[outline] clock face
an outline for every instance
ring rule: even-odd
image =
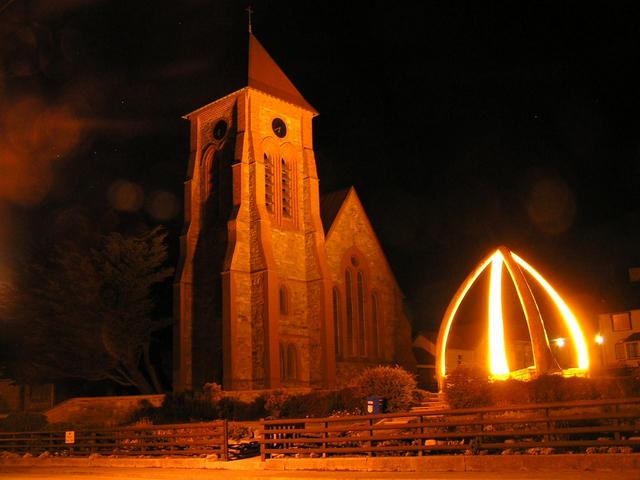
[[[285,122],[280,118],[275,118],[272,122],[272,128],[275,134],[280,138],[282,138],[286,136],[287,131]]]
[[[219,120],[215,125],[213,131],[213,135],[216,140],[220,140],[226,135],[228,127],[227,122],[224,120]]]

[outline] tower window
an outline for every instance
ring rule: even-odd
[[[279,302],[280,314],[283,315],[288,315],[289,311],[289,303],[288,292],[285,286],[281,286],[279,290]]]
[[[265,177],[265,204],[267,209],[270,213],[274,212],[275,197],[274,193],[275,187],[275,175],[273,162],[270,156],[266,153],[264,153]]]
[[[292,217],[292,199],[291,195],[292,191],[292,181],[290,165],[288,163],[283,157],[281,160],[281,176],[282,198],[282,213],[284,217]]]
[[[286,377],[286,362],[285,349],[284,345],[280,342],[279,349],[279,355],[280,363],[279,367],[280,373],[280,379],[285,381]]]
[[[285,377],[286,380],[297,380],[298,376],[297,359],[297,353],[296,348],[293,344],[289,344],[287,350],[287,361]]]

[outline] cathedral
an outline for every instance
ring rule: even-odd
[[[174,288],[174,391],[198,390],[207,382],[218,382],[226,390],[247,390],[296,387],[327,388],[343,385],[364,368],[382,364],[398,364],[412,370],[415,366],[411,346],[411,329],[405,314],[402,293],[357,194],[353,187],[321,196],[312,139],[312,122],[318,112],[307,102],[251,32],[245,38],[243,75],[217,100],[185,116],[190,123],[190,150],[184,200],[185,221]]]

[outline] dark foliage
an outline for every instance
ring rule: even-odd
[[[446,377],[445,393],[450,406],[454,408],[471,408],[491,405],[502,406],[532,403],[543,403],[620,398],[640,395],[640,378],[637,373],[626,376],[602,378],[566,377],[558,375],[544,375],[528,381],[521,381],[513,379],[490,382],[484,371],[468,367],[463,367],[457,369]]]
[[[37,413],[31,413],[21,412],[19,413],[13,413],[2,419],[0,419],[0,431],[11,432],[39,431],[45,429],[48,423],[47,418],[45,415]]]
[[[10,373],[12,377],[22,381],[54,380],[60,378],[80,378],[93,381],[110,380],[122,385],[137,387],[142,393],[159,392],[161,388],[149,356],[151,333],[167,323],[151,319],[154,307],[152,288],[172,275],[172,269],[163,266],[167,258],[166,233],[157,228],[149,232],[135,236],[125,237],[117,233],[101,236],[93,249],[83,249],[76,245],[66,245],[56,248],[22,276],[0,296],[0,316],[4,321],[11,344],[20,346],[13,358],[6,360],[12,367]]]
[[[492,401],[490,384],[486,371],[477,367],[462,365],[447,375],[444,387],[444,391],[447,401],[452,408],[467,408],[480,407],[490,405]]]

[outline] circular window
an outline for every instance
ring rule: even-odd
[[[227,122],[224,120],[219,120],[215,125],[213,131],[213,135],[216,140],[220,140],[226,135],[228,128]]]
[[[352,256],[351,259],[351,264],[355,267],[356,267],[360,264],[355,256]]]
[[[272,122],[272,128],[274,133],[280,138],[282,138],[286,136],[287,129],[286,126],[285,122],[280,118],[275,118]]]

